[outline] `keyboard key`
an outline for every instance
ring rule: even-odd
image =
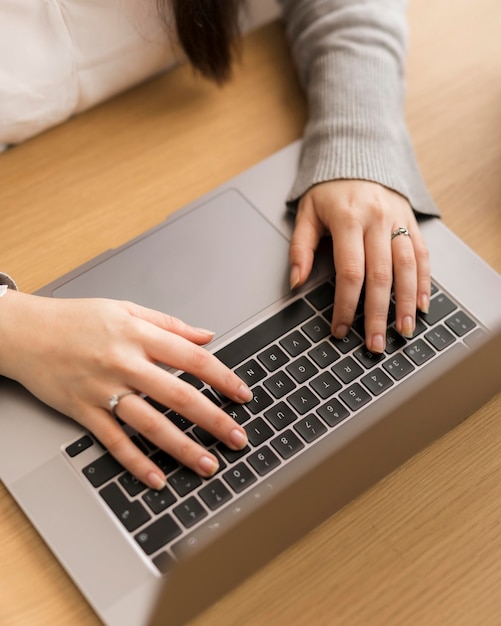
[[[232,494],[224,484],[219,479],[214,479],[197,493],[211,510],[215,510],[224,504],[232,498]]]
[[[315,415],[311,414],[304,418],[293,427],[307,443],[310,443],[326,432],[327,428],[322,423]]]
[[[324,341],[313,349],[308,353],[312,360],[321,368],[325,368],[332,364],[340,358],[340,355],[330,343],[326,341]]]
[[[261,353],[257,356],[258,360],[265,366],[268,371],[272,372],[276,370],[285,364],[289,359],[285,352],[275,345],[273,345]]]
[[[293,422],[297,419],[297,415],[292,411],[290,407],[283,402],[281,402],[276,405],[264,413],[265,417],[276,430],[281,430]]]
[[[166,487],[160,491],[154,490],[149,490],[143,497],[144,501],[153,512],[153,513],[157,514],[163,511],[170,506],[175,502],[176,502],[176,498],[172,492]]]
[[[311,362],[306,356],[301,356],[296,360],[286,367],[287,372],[292,375],[297,382],[301,384],[310,378],[318,372],[318,370]]]
[[[185,467],[180,467],[182,468],[168,478],[169,483],[181,497],[186,495],[203,483],[199,475],[190,469]]]
[[[458,307],[444,294],[440,293],[431,299],[430,302],[429,313],[425,314],[421,314],[422,318],[427,322],[427,324],[432,326],[444,317],[452,312]]]
[[[459,310],[452,316],[448,318],[445,322],[450,329],[458,336],[462,336],[471,330],[476,326],[475,322],[467,316],[464,312]]]
[[[207,516],[207,512],[203,507],[196,497],[192,496],[174,508],[173,512],[176,516],[186,528],[190,528],[202,519]]]
[[[429,341],[436,350],[440,351],[452,344],[456,339],[453,334],[446,329],[443,325],[439,325],[427,333],[425,334],[425,338]]]
[[[232,403],[222,409],[239,424],[242,425],[250,419],[250,415],[241,404]]]
[[[169,514],[166,514],[157,520],[137,534],[134,538],[144,551],[148,555],[157,551],[171,541],[181,533],[181,529]]]
[[[376,396],[378,395],[393,385],[393,382],[379,367],[372,371],[372,372],[361,378],[361,382],[367,387],[372,394]]]
[[[89,435],[85,435],[79,439],[71,444],[66,448],[66,453],[72,458],[76,456],[93,445],[93,439]]]
[[[246,406],[254,415],[259,413],[265,409],[273,403],[272,397],[261,387],[257,386],[252,390],[253,394],[253,398]]]
[[[330,335],[330,327],[327,323],[323,318],[317,316],[302,326],[303,332],[314,342],[318,342],[329,335]]]
[[[398,333],[394,327],[388,327],[386,334],[386,346],[385,350],[387,354],[393,354],[397,350],[404,346],[407,341]]]
[[[332,427],[338,424],[349,416],[349,410],[337,399],[333,398],[321,406],[317,411],[318,415],[330,426]]]
[[[267,446],[264,446],[250,455],[248,461],[252,468],[261,476],[265,475],[280,464],[280,460],[272,450]]]
[[[346,354],[354,348],[362,343],[362,341],[351,329],[348,334],[342,339],[338,339],[331,336],[330,340],[333,344],[341,353]]]
[[[314,390],[322,399],[326,399],[330,397],[342,388],[342,386],[336,378],[328,371],[324,371],[318,376],[309,383]]]
[[[165,574],[172,570],[176,563],[175,559],[168,553],[164,551],[155,556],[152,560],[153,563],[162,574]]]
[[[269,392],[277,399],[281,398],[289,393],[296,388],[296,385],[286,373],[281,371],[274,374],[264,382],[264,385]]]
[[[231,488],[238,494],[255,482],[257,478],[246,465],[242,462],[223,474],[223,478],[227,481]]]
[[[202,381],[191,373],[187,373],[185,372],[178,377],[190,384],[199,390],[201,390],[202,389],[204,385]]]
[[[302,387],[297,391],[291,394],[287,399],[289,403],[293,406],[300,415],[303,415],[308,412],[312,410],[315,406],[319,404],[319,400],[307,387]]]
[[[293,431],[287,430],[278,437],[271,441],[271,444],[280,455],[282,458],[287,459],[295,454],[304,447],[304,444]]]
[[[418,339],[403,349],[405,353],[416,365],[420,365],[427,361],[431,358],[436,354],[434,350],[422,339]]]
[[[153,454],[150,458],[162,471],[166,475],[167,475],[179,467],[179,463],[171,456],[167,453],[161,450],[159,450]]]
[[[113,512],[128,531],[132,532],[151,519],[151,517],[141,503],[137,501],[130,502],[116,483],[110,483],[99,492],[105,501]]]
[[[247,359],[254,354],[264,349],[283,335],[288,332],[314,315],[314,309],[303,299],[298,299],[264,322],[215,353],[218,358],[230,368],[233,368]]]
[[[388,373],[396,380],[400,380],[416,368],[408,361],[404,355],[400,354],[397,354],[392,357],[383,363],[383,366]]]
[[[228,463],[234,463],[245,455],[250,450],[249,446],[245,446],[245,448],[238,450],[234,450],[228,447],[223,443],[219,443],[217,446],[217,450],[222,454]]]
[[[331,368],[334,373],[346,384],[351,382],[363,373],[363,369],[350,357],[347,357],[341,361],[337,363]]]
[[[383,354],[374,353],[369,350],[365,347],[362,347],[354,352],[354,357],[367,369],[369,369],[385,358]]]
[[[111,454],[107,453],[88,465],[82,470],[84,474],[94,487],[99,487],[112,478],[116,476],[125,469],[121,465]]]
[[[217,442],[216,437],[211,433],[205,429],[200,426],[193,427],[193,432],[197,438],[204,446],[208,447],[212,445]]]
[[[192,425],[191,421],[185,418],[175,411],[171,411],[166,414],[167,418],[177,427],[184,432]]]
[[[320,311],[333,303],[334,297],[334,288],[333,284],[329,282],[325,282],[313,290],[305,296],[308,301],[318,310]]]
[[[362,388],[360,384],[354,382],[351,386],[340,393],[339,396],[347,405],[353,412],[366,404],[371,400],[371,396]]]
[[[252,386],[261,380],[266,377],[266,371],[259,365],[255,359],[251,359],[241,366],[236,369],[235,372],[247,385]]]
[[[292,357],[296,357],[310,347],[311,347],[311,343],[304,336],[300,331],[296,330],[281,340],[280,343],[284,348]]]
[[[127,492],[131,497],[136,496],[147,488],[145,484],[140,481],[134,476],[129,472],[127,472],[121,476],[120,475],[119,481],[122,486]]]
[[[245,426],[245,428],[249,441],[255,448],[261,444],[272,436],[274,432],[270,427],[260,416]]]

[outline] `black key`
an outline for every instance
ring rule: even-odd
[[[165,475],[169,474],[171,472],[179,467],[179,463],[171,456],[167,453],[163,451],[159,450],[151,456],[151,460],[160,468]]]
[[[265,441],[274,434],[273,430],[270,427],[262,418],[258,417],[248,424],[245,427],[249,442],[256,447]]]
[[[342,339],[331,337],[330,340],[333,344],[341,353],[345,354],[350,351],[354,348],[362,343],[362,341],[359,336],[355,334],[351,329],[348,334]]]
[[[302,326],[302,329],[307,336],[314,342],[318,342],[330,334],[330,327],[327,323],[323,318],[317,316]]]
[[[406,341],[396,330],[394,327],[388,327],[386,334],[386,346],[385,350],[387,354],[392,354],[401,347],[405,345]]]
[[[71,444],[66,448],[66,452],[71,458],[76,456],[93,445],[93,439],[89,435],[85,435],[79,439]]]
[[[211,433],[205,429],[199,426],[193,427],[193,432],[202,444],[208,447],[214,444],[217,440],[215,436]]]
[[[171,476],[168,479],[169,484],[175,489],[179,496],[184,496],[202,484],[201,478],[195,472],[188,468],[183,467]]]
[[[140,481],[134,476],[129,472],[127,472],[121,476],[120,475],[119,481],[122,486],[127,492],[131,497],[136,496],[147,488],[145,484]]]
[[[333,314],[333,306],[329,306],[323,313],[323,317],[326,319],[330,327],[331,323]]]
[[[267,446],[264,446],[248,457],[248,462],[257,473],[261,476],[263,476],[279,465],[280,461],[274,452]]]
[[[315,406],[319,404],[319,400],[307,387],[303,387],[298,390],[290,395],[287,399],[290,404],[297,410],[300,415],[303,415],[308,412],[312,410]]]
[[[165,415],[169,420],[181,430],[184,431],[188,429],[192,424],[192,422],[184,417],[178,413],[174,411],[170,411]]]
[[[299,384],[303,383],[317,373],[318,369],[313,365],[309,359],[304,356],[302,356],[287,366],[286,369],[294,378]]]
[[[333,303],[334,297],[334,288],[333,284],[329,282],[325,282],[313,290],[305,296],[308,301],[317,309],[320,311]]]
[[[121,465],[111,454],[107,453],[100,457],[87,466],[82,470],[84,474],[94,487],[99,487],[112,478],[116,476],[125,469]]]
[[[334,362],[340,358],[340,355],[330,343],[325,341],[309,351],[309,355],[312,359],[320,368],[324,368],[330,365]]]
[[[156,449],[156,445],[155,447],[149,448],[144,440],[137,435],[132,435],[130,438],[132,443],[145,455],[147,456],[150,452],[151,450]]]
[[[218,397],[218,392],[214,393],[207,389],[206,389],[201,392],[209,399],[209,400],[215,404],[215,405],[220,407],[222,405],[221,396]]]
[[[276,405],[264,413],[265,418],[269,421],[276,430],[281,430],[296,420],[298,416],[283,402],[281,402]]]
[[[383,363],[383,366],[388,373],[396,380],[400,380],[416,368],[408,361],[404,355],[400,354],[396,354]]]
[[[166,487],[159,491],[155,490],[149,490],[143,497],[144,501],[153,512],[157,514],[163,511],[170,506],[176,501],[176,498],[172,492]]]
[[[228,447],[222,442],[217,445],[217,449],[224,457],[229,463],[233,463],[243,457],[250,450],[249,446],[246,446],[242,449],[238,450],[234,450]]]
[[[169,555],[170,554],[164,551],[155,556],[152,560],[153,563],[162,574],[165,574],[172,570],[176,563],[175,559]]]
[[[250,415],[249,414],[242,405],[236,403],[232,403],[222,409],[227,413],[239,424],[242,425],[250,419]]]
[[[287,459],[289,458],[304,448],[304,444],[293,431],[289,430],[283,432],[280,436],[271,441],[271,444],[283,459]]]
[[[199,390],[203,388],[204,384],[201,380],[192,374],[191,373],[187,373],[185,372],[179,376],[181,379],[190,384]]]
[[[315,391],[322,399],[326,399],[330,397],[342,388],[342,386],[336,378],[326,370],[310,382],[310,384]]]
[[[227,481],[231,488],[237,493],[241,492],[257,480],[256,476],[251,471],[244,463],[239,463],[239,464],[223,474],[223,478]]]
[[[253,394],[253,398],[250,402],[246,404],[247,407],[254,415],[260,412],[272,404],[273,400],[269,394],[261,387],[257,386],[252,390]]]
[[[168,411],[168,407],[167,407],[163,404],[150,397],[147,396],[143,398],[145,401],[158,411],[162,413],[166,413]]]
[[[337,363],[331,368],[334,373],[346,384],[351,382],[363,373],[363,369],[350,357],[347,357],[341,361]]]
[[[326,432],[327,428],[322,423],[315,415],[311,414],[304,418],[293,427],[307,443],[310,443]]]
[[[296,388],[296,385],[286,373],[281,370],[273,375],[264,382],[264,385],[269,392],[277,399],[281,398],[289,393]]]
[[[471,330],[476,326],[475,322],[466,315],[463,311],[459,310],[452,316],[448,318],[445,322],[450,329],[458,336],[462,336]]]
[[[362,347],[354,352],[354,355],[365,368],[369,369],[385,358],[383,354],[374,353],[369,350],[365,347]]]
[[[130,502],[118,486],[114,483],[110,483],[99,492],[105,501],[120,521],[130,533],[148,521],[151,517],[139,501]]]
[[[372,372],[361,378],[361,382],[366,386],[373,395],[377,396],[388,388],[393,385],[393,382],[379,367],[372,371]]]
[[[266,371],[259,365],[255,359],[251,359],[236,369],[235,372],[247,385],[251,386],[255,384],[261,380],[266,377]]]
[[[198,494],[209,508],[214,511],[232,498],[231,492],[228,489],[219,479],[215,479],[198,491]]]
[[[284,348],[292,357],[296,357],[310,347],[311,343],[304,336],[300,331],[296,330],[281,340],[280,343]]]
[[[289,358],[278,346],[274,345],[257,355],[258,360],[271,372],[275,371],[287,362]]]
[[[344,420],[349,416],[349,410],[336,398],[330,400],[317,409],[318,414],[328,425],[332,427]]]
[[[418,315],[415,320],[415,327],[411,340],[423,332],[428,328],[420,318]]]
[[[231,369],[248,358],[255,353],[262,350],[275,341],[284,334],[288,332],[314,315],[314,311],[308,303],[302,299],[298,299],[270,318],[225,347],[216,352],[216,356]]]
[[[440,351],[452,344],[456,339],[452,333],[447,330],[444,326],[440,325],[425,334],[425,338],[429,341],[436,350]]]
[[[429,312],[426,314],[420,314],[429,325],[433,325],[447,315],[451,313],[458,307],[444,294],[441,293],[430,299],[430,303]]]
[[[414,341],[404,349],[405,354],[417,365],[421,365],[423,363],[427,361],[431,358],[436,354],[434,350],[422,339],[417,339],[419,340]]]
[[[360,408],[366,404],[371,400],[371,396],[357,383],[355,383],[340,393],[339,396],[347,405],[350,409],[354,411]]]
[[[166,514],[157,520],[137,534],[135,538],[138,543],[147,555],[152,554],[171,541],[181,533],[181,529],[169,514]]]
[[[181,503],[173,509],[174,513],[186,528],[190,528],[191,527],[202,519],[207,516],[207,512],[203,507],[196,497],[192,496],[185,501]]]

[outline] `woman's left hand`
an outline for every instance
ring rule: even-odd
[[[353,321],[363,286],[365,287],[364,305],[366,345],[371,352],[380,353],[385,349],[387,321],[391,292],[393,285],[396,307],[396,330],[406,337],[411,337],[415,328],[416,309],[426,312],[429,306],[430,290],[430,272],[428,251],[409,202],[401,195],[377,183],[359,180],[335,180],[315,185],[302,198],[299,204],[294,231],[290,246],[291,286],[298,287],[306,281],[312,268],[315,251],[322,236],[331,234],[332,238],[336,283],[333,314],[331,327],[333,335],[338,338],[346,336]],[[406,229],[393,237],[399,229]]]

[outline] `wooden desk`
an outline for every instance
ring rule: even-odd
[[[167,214],[299,137],[305,117],[304,103],[296,83],[280,25],[274,24],[246,38],[242,66],[237,70],[234,82],[222,91],[194,79],[186,66],[151,82],[0,156],[1,268],[15,275],[23,289],[32,291],[111,246],[116,246],[162,220]],[[501,400],[500,394],[460,426],[414,458],[325,523],[196,620],[196,625],[416,625],[499,625],[501,621]],[[411,37],[408,118],[423,172],[447,224],[488,262],[501,272],[501,5],[498,0],[412,0],[410,8]],[[7,493],[0,486],[0,625],[96,626],[98,619]]]

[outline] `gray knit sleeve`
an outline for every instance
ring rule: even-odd
[[[12,289],[17,290],[17,286],[14,280],[8,275],[4,273],[0,272],[0,285],[5,285],[9,288]]]
[[[337,179],[363,179],[377,182],[405,196],[416,212],[432,215],[439,214],[419,171],[405,120],[404,102],[405,92],[405,63],[407,43],[406,0],[281,0],[287,33],[300,81],[306,93],[308,105],[308,120],[304,132],[302,151],[297,176],[288,199],[292,203],[316,183]]]

